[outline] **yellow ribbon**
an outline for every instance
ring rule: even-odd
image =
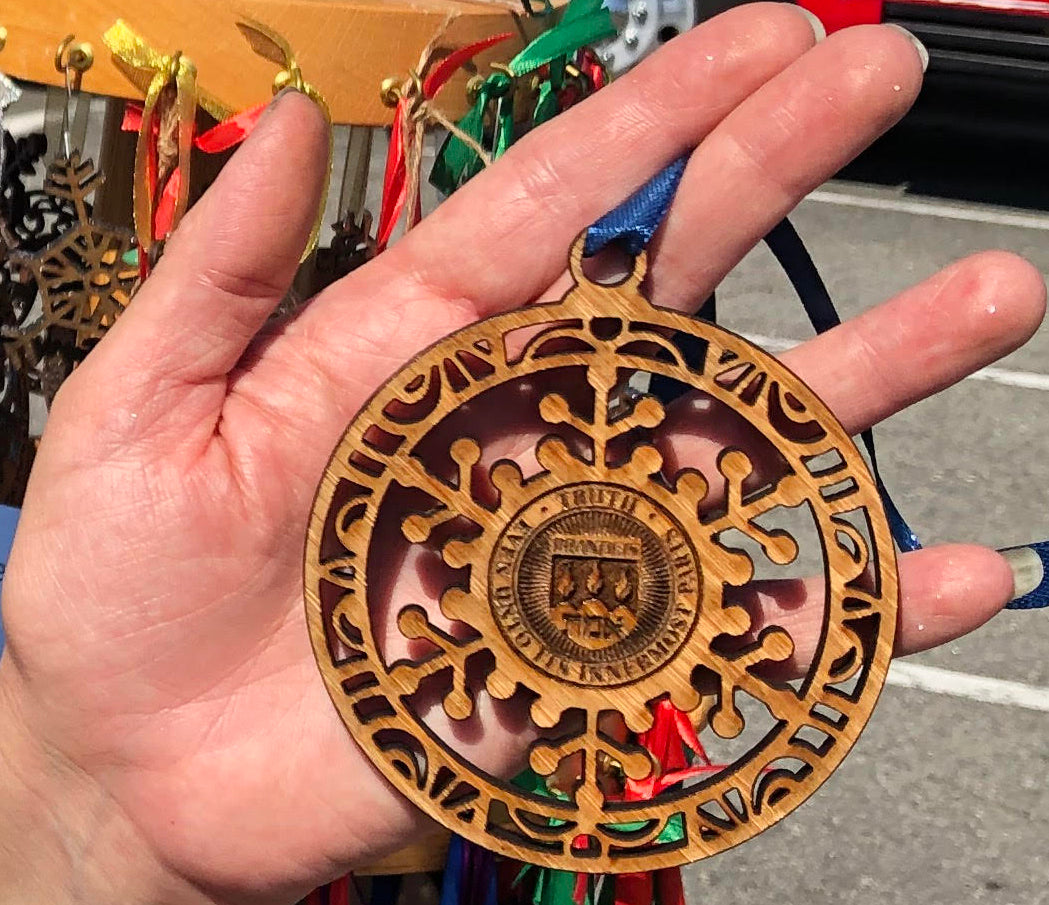
[[[325,117],[328,125],[328,153],[324,185],[316,218],[301,261],[305,261],[317,247],[329,190],[333,161],[333,132],[330,110],[324,98],[316,88],[304,79],[301,69],[289,44],[282,36],[265,25],[255,20],[245,18],[237,22],[238,27],[252,48],[257,54],[281,67],[273,82],[273,94],[277,93],[285,88],[292,88],[304,94],[316,103]]]
[[[153,228],[156,198],[148,186],[149,148],[153,120],[163,93],[170,86],[174,90],[173,111],[177,125],[177,150],[180,179],[172,221],[173,230],[189,206],[190,171],[196,112],[198,104],[219,120],[229,115],[228,108],[197,88],[195,65],[180,53],[165,55],[154,49],[121,19],[103,34],[103,41],[114,56],[117,65],[135,86],[144,92],[142,123],[137,136],[133,188],[133,209],[136,235],[139,245],[139,252],[148,262],[154,243]]]
[[[157,73],[169,71],[172,58],[156,50],[122,20],[118,19],[103,35],[103,41],[115,58],[115,63],[132,83],[145,95]],[[216,98],[205,91],[197,90],[197,103],[218,122],[226,119],[235,112]]]
[[[188,201],[190,156],[192,146],[195,109],[198,105],[220,122],[230,117],[234,111],[196,85],[196,69],[182,54],[165,55],[154,49],[121,19],[103,34],[103,41],[114,56],[116,63],[132,83],[144,93],[143,126],[139,134],[136,154],[134,211],[137,235],[144,252],[148,253],[152,241],[153,199],[143,189],[146,184],[146,151],[148,147],[149,123],[165,87],[174,83],[179,121],[178,151],[182,177],[174,223],[178,222]],[[317,215],[302,260],[306,260],[317,246],[329,188],[333,158],[333,137],[330,110],[325,100],[316,88],[305,80],[300,67],[287,41],[272,29],[254,20],[246,19],[236,24],[256,54],[282,67],[272,83],[274,95],[287,86],[300,91],[316,103],[327,120],[329,140],[324,190]]]

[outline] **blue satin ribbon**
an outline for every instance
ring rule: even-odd
[[[584,255],[591,256],[612,242],[617,242],[631,254],[636,255],[647,245],[663,220],[682,178],[687,161],[685,156],[673,162],[618,206],[598,220],[588,229],[584,245]]]
[[[443,877],[439,905],[498,905],[496,866],[493,853],[453,833],[450,840]]]
[[[647,245],[663,221],[682,178],[688,157],[682,157],[673,162],[617,207],[599,219],[588,229],[584,245],[584,253],[591,256],[614,241],[630,253],[636,255]],[[766,237],[766,242],[786,272],[816,333],[820,334],[842,323],[813,260],[793,226],[784,218]],[[869,456],[872,473],[884,506],[892,535],[899,549],[906,552],[921,549],[921,544],[896,507],[879,473],[872,430],[867,430],[859,434]],[[714,322],[716,309],[712,295],[698,315]]]

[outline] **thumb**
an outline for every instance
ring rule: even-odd
[[[273,101],[252,133],[171,237],[160,263],[114,327],[68,382],[81,387],[107,387],[109,428],[142,431],[163,422],[174,428],[171,418],[201,418],[201,407],[184,404],[184,394],[208,384],[215,391],[202,400],[215,416],[225,397],[225,377],[289,288],[317,214],[328,150],[328,124],[317,106],[303,94],[286,90]]]

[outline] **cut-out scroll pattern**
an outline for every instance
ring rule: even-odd
[[[812,392],[767,354],[711,325],[650,307],[638,293],[639,270],[617,287],[587,282],[574,258],[575,287],[556,305],[537,305],[479,323],[436,345],[390,380],[350,425],[324,479],[311,523],[306,565],[308,613],[314,647],[330,692],[349,729],[387,777],[439,821],[483,845],[535,863],[576,870],[613,871],[666,867],[724,850],[769,826],[804,800],[840,762],[869,716],[891,657],[897,584],[890,536],[870,474],[847,435]],[[797,558],[797,543],[785,530],[762,528],[761,519],[779,506],[809,508],[822,542],[827,594],[817,654],[799,688],[771,677],[797,654],[790,632],[774,624],[757,631],[747,609],[726,602],[725,590],[751,581],[755,564],[722,537],[742,531],[774,564]],[[731,407],[777,449],[788,467],[756,493],[743,488],[758,466],[745,449],[726,449],[713,466],[683,468],[669,476],[654,436],[667,416],[661,401],[644,395],[624,407],[616,396],[625,374],[638,370],[666,377]],[[727,739],[740,738],[746,724],[739,694],[763,703],[774,727],[724,770],[642,801],[625,801],[601,772],[610,763],[624,776],[643,780],[655,765],[627,736],[652,726],[652,702],[667,697],[699,725]],[[585,375],[586,392],[545,391],[532,398],[534,418],[553,430],[535,444],[536,474],[504,459],[485,469],[489,494],[475,486],[484,441],[462,434],[447,441],[448,471],[418,452],[443,419],[497,387],[554,371]],[[475,714],[477,686],[499,700],[524,692],[539,739],[506,769],[528,764],[562,794],[540,798],[476,768],[425,726],[418,698],[424,684],[455,721]],[[405,640],[423,645],[425,653],[387,662],[369,604],[369,581],[384,553],[372,543],[376,524],[391,517],[408,545],[428,545],[461,580],[444,589],[437,614],[416,601],[395,600],[391,620]],[[429,502],[397,510],[385,500],[393,492]],[[585,439],[580,448],[562,438],[565,430]],[[712,515],[713,486],[725,489]],[[470,677],[484,663],[480,684]]]

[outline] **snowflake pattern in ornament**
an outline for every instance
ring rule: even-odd
[[[39,319],[18,330],[5,344],[9,357],[20,367],[33,368],[45,358],[47,347],[56,343],[66,349],[72,362],[78,360],[108,331],[127,305],[138,283],[138,270],[125,259],[135,245],[130,231],[101,225],[93,220],[89,199],[103,181],[103,174],[74,151],[69,159],[59,158],[49,168],[43,192],[60,207],[68,203],[75,214],[75,221],[44,247],[32,254],[16,252],[11,256],[18,267],[30,274],[40,294],[42,311]]]
[[[318,492],[307,548],[306,597],[314,649],[334,701],[350,731],[388,779],[435,819],[487,848],[546,867],[593,872],[652,870],[717,853],[761,831],[801,804],[844,757],[871,712],[891,656],[898,588],[890,535],[873,481],[853,443],[821,402],[774,358],[716,326],[652,307],[640,293],[644,254],[625,282],[607,287],[586,279],[578,243],[570,261],[576,284],[559,304],[529,306],[464,329],[432,347],[382,387],[349,426]],[[786,511],[808,513],[822,558],[826,595],[818,642],[800,651],[789,628],[740,603],[757,567],[785,567],[799,558],[799,543],[774,520]],[[756,454],[733,445],[670,470],[659,439],[669,415],[660,400],[645,395],[623,404],[622,383],[639,372],[677,382],[729,414],[760,443]],[[536,734],[512,772],[527,763],[556,796],[525,791],[470,760],[434,727],[430,711],[435,700],[453,722],[476,717],[481,695],[522,702]],[[651,728],[655,709],[670,702],[700,729],[738,747],[724,768],[689,785],[663,788],[650,800],[625,799],[622,782],[656,778],[660,766],[649,752],[628,739]],[[487,399],[496,418],[508,387],[523,418],[532,409],[531,447],[505,459],[473,411]],[[389,584],[408,562],[428,562],[417,584]],[[795,683],[778,677],[799,652],[805,676]],[[757,703],[765,715],[764,729],[753,715]],[[425,588],[443,581],[435,599]]]

